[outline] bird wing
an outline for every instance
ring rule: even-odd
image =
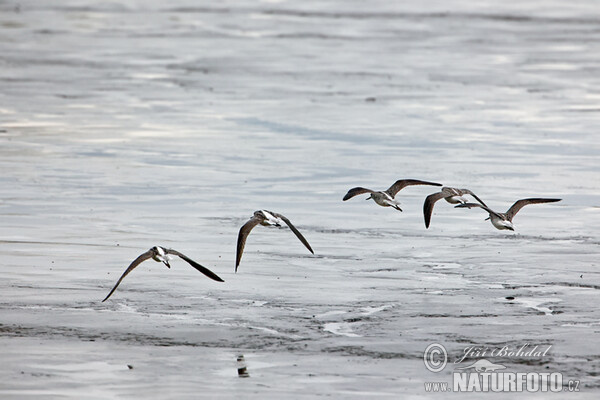
[[[129,266],[122,275],[119,279],[116,284],[107,296],[101,301],[103,302],[107,300],[113,293],[117,288],[123,279],[135,268],[140,264],[148,259],[152,258],[153,253],[152,249],[151,249],[137,257]]]
[[[314,252],[308,242],[304,237],[295,227],[290,221],[290,220],[281,214],[276,213],[272,213],[273,215],[282,220],[286,223],[298,238],[313,255],[315,253]]]
[[[357,187],[350,189],[347,193],[343,198],[343,202],[351,198],[364,193],[374,193],[374,191],[372,190],[360,187]]]
[[[445,197],[457,196],[461,196],[465,193],[464,190],[462,190],[450,187],[442,187],[441,192],[444,193]]]
[[[492,214],[496,216],[501,219],[504,219],[502,215],[501,214],[494,211],[488,207],[484,205],[476,203],[466,203],[455,206],[455,208],[472,208],[476,207],[481,208],[488,212],[490,214]]]
[[[252,229],[261,222],[261,219],[254,216],[248,220],[240,229],[238,236],[237,245],[236,264],[235,269],[236,273],[241,260],[247,237]]]
[[[487,207],[487,205],[477,196],[471,191],[468,189],[461,189],[461,190],[464,194],[468,194],[470,195],[474,198],[481,204]]]
[[[423,185],[442,186],[442,184],[425,181],[420,180],[408,179],[405,179],[397,181],[384,192],[388,193],[393,199],[397,193],[404,188],[408,186],[415,185]]]
[[[547,203],[560,201],[562,199],[556,199],[534,198],[530,198],[526,199],[522,199],[517,201],[510,207],[506,213],[508,220],[512,222],[512,219],[517,213],[521,208],[529,204]]]
[[[224,282],[220,277],[213,272],[207,268],[199,264],[193,260],[181,253],[175,250],[171,249],[165,249],[166,253],[176,255],[178,256],[187,262],[193,267],[211,279],[216,280],[214,281]]]
[[[426,228],[428,228],[430,224],[431,217],[435,202],[443,198],[447,197],[447,194],[443,192],[437,192],[427,196],[425,200],[423,205],[423,209],[425,224]]]

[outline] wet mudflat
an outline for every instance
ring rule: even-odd
[[[581,379],[579,398],[596,398],[600,386],[598,249],[600,244],[599,104],[600,14],[594,2],[461,2],[428,4],[281,2],[230,2],[216,7],[187,1],[107,3],[64,1],[57,5],[11,1],[0,4],[0,212],[2,223],[0,242],[0,398],[185,398],[380,397],[440,397],[423,389],[426,381],[451,381],[453,364],[435,375],[424,367],[423,352],[431,342],[446,346],[450,365],[470,346],[517,348],[527,343],[552,348],[545,357],[487,357],[517,372],[562,372],[565,379]],[[563,202],[528,206],[515,217],[516,232],[496,231],[481,210],[459,210],[443,202],[436,204],[430,229],[424,229],[422,210],[423,198],[438,189],[424,186],[408,187],[398,194],[404,212],[381,208],[358,197],[342,203],[343,194],[354,185],[384,190],[398,178],[418,178],[473,190],[492,208],[504,212],[519,197],[558,197]],[[180,259],[169,268],[149,260],[130,274],[107,302],[101,302],[131,260],[154,244],[176,248],[217,273],[226,283],[211,282]],[[316,251],[312,256],[288,229],[257,227],[250,235],[238,273],[234,274],[237,229],[259,208],[281,212],[292,220]],[[236,356],[245,356],[250,378],[237,378]],[[544,392],[523,395],[543,398]]]

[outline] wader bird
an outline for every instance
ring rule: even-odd
[[[492,224],[499,230],[509,230],[514,231],[512,220],[519,210],[523,207],[529,204],[548,203],[561,201],[561,199],[530,198],[529,198],[527,199],[522,199],[517,201],[510,207],[506,213],[499,213],[492,210],[488,207],[477,203],[466,203],[455,206],[455,208],[469,208],[478,207],[483,209],[489,213],[489,217],[485,219],[490,219]]]
[[[385,207],[392,207],[399,211],[403,210],[399,207],[400,203],[395,200],[395,196],[399,191],[408,186],[417,185],[421,185],[442,186],[442,184],[412,179],[405,179],[397,181],[385,191],[375,191],[360,187],[351,188],[344,197],[342,201],[346,201],[351,198],[364,193],[370,193],[370,196],[366,200],[372,199],[379,205]]]
[[[158,262],[163,262],[169,269],[170,267],[169,262],[171,258],[170,255],[175,255],[181,258],[187,262],[193,267],[211,279],[221,282],[225,282],[220,277],[208,269],[197,263],[178,251],[172,249],[168,249],[158,246],[154,246],[146,252],[137,257],[124,272],[108,295],[104,298],[103,302],[109,298],[117,288],[123,279],[134,269],[140,264],[148,259],[152,259]]]
[[[259,210],[254,212],[253,217],[242,226],[239,232],[237,244],[237,251],[235,271],[237,272],[238,267],[240,263],[247,238],[252,229],[259,224],[265,226],[274,226],[281,227],[281,221],[285,222],[298,238],[312,254],[315,254],[308,242],[304,237],[284,215],[265,210]]]
[[[459,189],[448,187],[443,187],[441,191],[430,195],[426,198],[423,206],[423,210],[426,228],[429,228],[432,213],[435,203],[442,198],[451,204],[463,204],[468,203],[467,199],[463,196],[468,194],[474,197],[482,205],[486,206],[486,204],[474,194],[474,193],[467,189]]]

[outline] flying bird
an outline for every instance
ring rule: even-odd
[[[315,254],[308,242],[304,237],[286,217],[280,214],[265,210],[259,210],[254,212],[254,214],[240,229],[237,244],[237,251],[235,271],[237,272],[238,267],[240,263],[247,238],[252,229],[259,224],[265,226],[274,226],[281,227],[281,221],[285,222],[298,238],[312,254]]]
[[[187,262],[193,267],[211,279],[221,282],[225,282],[220,277],[208,269],[197,263],[183,254],[173,249],[166,249],[159,246],[155,246],[150,249],[136,258],[124,272],[108,295],[101,301],[104,302],[109,298],[117,288],[123,279],[134,269],[140,264],[148,259],[152,259],[158,262],[163,262],[170,269],[170,255],[175,255],[181,258]]]
[[[534,204],[556,202],[563,200],[561,199],[535,198],[529,198],[516,201],[507,211],[506,213],[499,213],[492,210],[487,206],[475,203],[466,203],[455,206],[455,208],[469,208],[478,207],[483,209],[489,213],[489,217],[485,219],[490,219],[493,226],[500,230],[509,230],[514,231],[512,220],[519,210],[523,207],[529,204]]]
[[[442,198],[451,204],[463,204],[468,203],[467,199],[464,196],[468,194],[474,197],[482,205],[486,206],[486,204],[468,189],[460,189],[448,187],[443,187],[440,192],[434,193],[426,197],[423,208],[426,229],[430,224],[431,217],[435,203]]]
[[[375,191],[361,187],[356,187],[349,190],[343,198],[344,202],[355,196],[366,193],[370,193],[370,196],[365,199],[367,200],[372,199],[379,205],[385,207],[392,207],[399,211],[403,210],[399,207],[400,203],[395,200],[395,196],[399,191],[408,186],[417,185],[421,185],[442,186],[442,184],[412,179],[403,179],[397,181],[385,191]]]

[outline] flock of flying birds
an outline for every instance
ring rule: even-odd
[[[426,229],[429,227],[434,206],[438,200],[443,199],[452,204],[456,204],[455,208],[481,208],[489,214],[488,218],[496,229],[514,231],[512,220],[519,210],[523,207],[530,204],[557,202],[562,199],[546,198],[529,198],[517,200],[505,213],[497,212],[491,209],[478,197],[468,189],[460,189],[448,187],[442,187],[441,191],[428,195],[424,201],[423,210]],[[286,224],[310,252],[315,253],[306,239],[290,221],[285,215],[266,210],[258,210],[240,229],[238,236],[235,269],[236,273],[240,263],[247,238],[252,229],[258,225],[281,227],[282,222]],[[164,263],[169,269],[172,256],[178,256],[207,277],[219,282],[225,282],[218,275],[178,251],[155,246],[136,258],[127,268],[108,295],[104,298],[103,303],[111,296],[125,277],[142,262],[150,259]],[[396,194],[407,186],[419,185],[442,186],[442,184],[414,179],[403,179],[397,181],[385,191],[376,191],[361,187],[351,188],[342,199],[346,201],[358,195],[370,193],[366,200],[372,199],[376,204],[385,207],[392,207],[401,212],[400,204],[395,198]],[[470,194],[478,203],[470,203],[464,196]]]

